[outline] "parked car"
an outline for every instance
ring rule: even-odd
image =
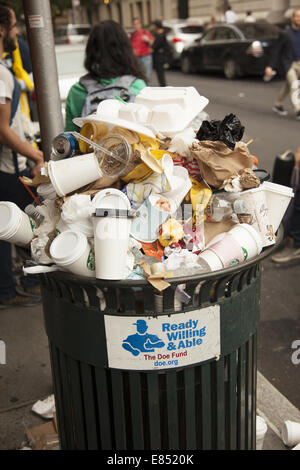
[[[214,26],[204,33],[202,37],[196,40],[189,46],[183,50],[181,58],[181,70],[185,73],[190,73],[200,71],[223,71],[226,78],[231,79],[244,75],[263,75],[270,49],[280,33],[280,29],[276,26],[266,22],[250,23],[221,24]]]
[[[87,72],[84,66],[85,50],[85,45],[81,44],[77,45],[56,45],[55,48],[56,58],[58,73],[58,80],[63,116],[65,119],[65,104],[68,93],[72,85],[76,83],[83,74],[87,73]]]
[[[91,26],[88,24],[69,24],[67,25],[61,26],[57,28],[54,34],[54,39],[56,44],[74,44],[83,43],[87,41],[89,34],[91,30]]]
[[[204,30],[204,26],[202,24],[198,24],[191,22],[183,20],[163,20],[163,26],[166,33],[166,37],[171,49],[172,57],[172,65],[180,65],[180,61],[181,55],[183,48],[191,44],[196,38],[200,38]]]

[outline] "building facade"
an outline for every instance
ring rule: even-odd
[[[144,25],[150,24],[153,20],[158,19],[189,18],[206,22],[213,16],[219,21],[226,5],[230,3],[231,7],[237,14],[239,19],[244,19],[248,10],[258,19],[265,19],[271,22],[278,22],[290,16],[293,9],[300,6],[300,0],[98,0],[95,4],[92,17],[92,23],[98,22],[99,20],[112,19],[119,22],[125,27],[131,26],[134,17],[139,17]],[[86,17],[86,13],[83,8],[80,8],[81,16]]]

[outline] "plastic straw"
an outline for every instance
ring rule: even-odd
[[[80,139],[84,141],[89,144],[93,148],[102,152],[113,158],[123,164],[124,164],[124,160],[118,156],[113,152],[110,151],[98,144],[76,132],[72,132],[70,133],[79,139]]]
[[[122,98],[116,95],[113,97],[118,100],[123,104],[127,104]]]
[[[31,190],[22,180],[21,177],[18,177],[21,182],[38,205],[41,205],[41,203]]]

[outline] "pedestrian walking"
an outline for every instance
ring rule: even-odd
[[[0,66],[0,200],[13,202],[23,209],[33,200],[17,177],[26,176],[30,177],[40,174],[40,170],[44,162],[43,153],[34,147],[26,140],[23,127],[22,112],[20,102],[20,87],[12,71],[8,69],[5,63],[1,59]],[[29,296],[36,291],[38,280],[22,277],[22,286],[17,286],[14,277],[12,269],[12,252],[10,243],[0,240],[0,309],[15,306],[31,306],[40,300],[40,296]],[[16,48],[16,44],[18,31],[15,13],[9,4],[3,1],[0,5],[0,58],[5,52],[10,53]],[[32,169],[28,168],[28,158],[32,163]]]
[[[272,257],[272,261],[276,262],[278,264],[282,265],[286,265],[292,261],[296,261],[300,262],[300,146],[294,156],[295,165],[294,170],[296,177],[296,182],[294,190],[295,192],[294,197],[292,203],[292,209],[290,217],[287,222],[287,226],[286,230],[287,234],[286,239],[286,243],[284,249],[277,254]]]
[[[293,12],[291,19],[291,25],[281,32],[277,40],[271,53],[269,63],[265,70],[265,77],[270,78],[272,77],[273,71],[275,69],[279,76],[283,76],[285,78],[285,82],[281,89],[272,109],[280,115],[284,116],[288,114],[283,105],[285,98],[289,95],[295,114],[296,119],[300,121],[300,99],[299,95],[300,89],[299,85],[300,73],[300,8],[296,8]]]
[[[151,45],[153,44],[154,39],[151,33],[147,29],[143,29],[141,22],[139,18],[134,18],[133,23],[134,32],[131,35],[131,41],[133,49],[139,61],[142,68],[143,72],[146,77],[148,86],[151,86],[152,80],[152,70],[153,66]]]
[[[165,69],[167,67],[170,60],[170,56],[171,54],[168,42],[167,41],[165,31],[162,24],[161,20],[155,20],[153,23],[155,29],[154,32],[154,42],[152,43],[153,57],[153,67],[156,72],[158,81],[160,86],[162,87],[166,86]]]
[[[93,91],[95,104],[96,108],[101,100],[118,94],[117,90],[124,90],[128,98],[134,98],[146,85],[145,79],[137,59],[133,51],[130,40],[120,24],[111,20],[105,20],[94,26],[91,32],[86,46],[85,57],[85,67],[88,73],[72,86],[68,94],[66,102],[66,112],[65,131],[77,131],[78,127],[73,123],[73,119],[93,112],[97,109],[89,109],[87,105],[87,100],[89,96],[89,90]]]

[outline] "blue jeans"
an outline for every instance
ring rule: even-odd
[[[0,201],[10,201],[15,203],[23,210],[29,204],[33,202],[32,198],[18,178],[16,174],[10,174],[0,171]],[[11,244],[5,241],[0,240],[0,299],[9,299],[15,297],[16,293],[15,287],[16,283],[12,271],[12,261]],[[23,287],[31,287],[38,284],[38,277],[34,276],[22,276],[21,283]],[[31,177],[30,171],[26,170],[20,172],[20,177],[25,175]],[[28,258],[30,258],[30,253],[28,250]]]
[[[139,61],[143,72],[147,80],[147,85],[150,86],[151,86],[152,80],[152,67],[153,69],[152,60],[152,54],[149,54],[141,57],[139,57]]]

